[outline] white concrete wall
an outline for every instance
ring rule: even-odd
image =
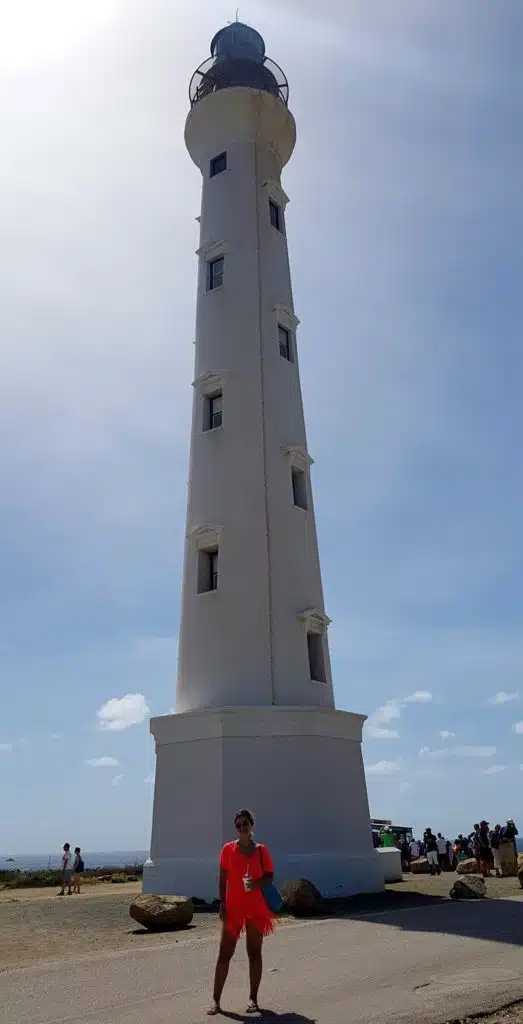
[[[224,402],[223,427],[215,431],[202,431],[202,398],[196,386],[194,394],[177,699],[177,710],[240,705],[289,705],[334,706],[327,637],[323,640],[327,683],[310,681],[305,627],[297,615],[312,607],[324,614],[322,587],[310,481],[307,512],[293,505],[290,459],[282,450],[289,445],[307,446],[296,350],[294,362],[288,362],[279,355],[278,320],[285,317],[274,308],[281,305],[294,313],[286,236],[270,225],[268,181],[279,184],[282,166],[291,155],[295,137],[294,119],[282,102],[269,94],[237,88],[217,92],[196,104],[187,118],[186,143],[203,176],[195,362],[195,379],[209,372],[222,374]],[[221,527],[218,592],[197,594],[197,555],[192,529],[208,525]],[[224,286],[215,292],[206,292],[206,259],[214,243],[212,255],[225,254]],[[209,178],[210,159],[226,150],[229,169],[213,178]]]
[[[144,891],[215,898],[217,891],[217,865],[221,845],[234,837],[234,814],[244,805],[255,813],[257,840],[266,842],[275,860],[277,879],[308,877],[327,897],[381,889],[383,885],[383,871],[373,848],[361,751],[362,717],[344,712],[293,707],[214,710],[154,718],[150,726],[157,743],[157,765],[151,855],[144,872]]]

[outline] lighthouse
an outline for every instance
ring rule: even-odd
[[[371,836],[367,793],[361,751],[362,715],[335,710],[328,643],[329,618],[324,603],[311,483],[312,456],[308,449],[299,375],[298,326],[291,285],[286,218],[287,197],[280,177],[295,148],[296,125],[288,104],[288,82],[282,70],[266,55],[264,39],[253,28],[237,22],[220,29],[211,42],[211,55],[192,76],[185,138],[187,148],[202,177],[192,421],[179,648],[176,713],[151,720],[157,759],[150,858],[144,868],[144,892],[215,897],[217,893],[217,856],[222,844],[232,838],[234,813],[243,805],[254,810],[259,834],[271,848],[279,879],[307,877],[327,896],[377,890],[384,884]]]

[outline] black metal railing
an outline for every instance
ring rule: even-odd
[[[286,106],[288,102],[289,88],[287,79],[281,68],[273,61],[266,57],[260,61],[247,58],[239,58],[216,56],[207,59],[193,74],[189,88],[189,98],[192,106],[208,95],[221,89],[235,87],[247,87],[268,92],[278,97]]]

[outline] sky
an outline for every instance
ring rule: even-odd
[[[523,586],[521,441],[522,437],[523,128],[520,47],[523,18],[521,0],[401,0],[246,0],[239,17],[263,32],[268,54],[285,69],[299,140],[284,176],[300,361],[322,568],[337,707],[366,714],[364,754],[372,815],[455,835],[483,816],[493,822],[519,816],[523,760]],[[208,54],[210,39],[236,12],[222,0],[183,5],[176,0],[20,0],[16,6],[1,0],[0,109],[3,148],[0,181],[0,854],[55,852],[66,839],[88,850],[145,849],[149,844],[154,765],[148,719],[174,707],[190,415],[200,180],[182,142],[190,76]]]

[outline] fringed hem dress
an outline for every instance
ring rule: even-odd
[[[249,892],[245,891],[243,879],[247,873],[253,880],[261,879],[265,874],[274,873],[274,866],[266,845],[258,844],[250,857],[243,853],[238,841],[232,841],[223,847],[220,860],[220,868],[227,872],[226,904],[225,928],[237,939],[245,929],[248,921],[264,936],[274,932],[276,915],[269,909],[262,891],[258,888]]]

